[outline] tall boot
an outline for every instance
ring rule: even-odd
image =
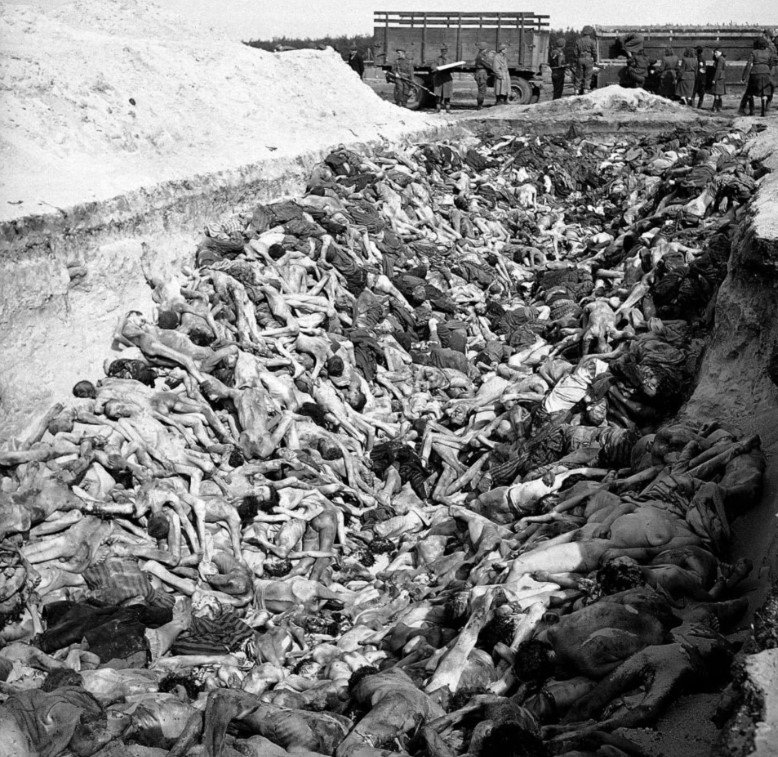
[[[484,99],[480,97],[478,98],[477,99],[477,110],[482,110],[483,108]]]
[[[764,95],[763,94],[760,98],[761,104],[761,117],[765,117],[766,109],[766,99]]]

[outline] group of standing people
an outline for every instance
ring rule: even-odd
[[[677,56],[672,48],[666,47],[661,60],[657,62],[659,82],[658,93],[669,99],[674,100],[693,107],[696,99],[696,107],[701,109],[706,92],[710,92],[714,97],[712,111],[719,112],[722,106],[722,98],[726,91],[725,75],[726,59],[720,46],[714,46],[713,53],[712,76],[708,75],[708,66],[703,47],[699,46],[695,48],[687,47],[681,57]]]
[[[574,94],[586,94],[592,89],[594,80],[594,70],[598,60],[598,52],[595,37],[595,30],[590,26],[585,26],[581,34],[575,41],[572,53],[572,59],[568,65],[566,50],[567,40],[563,35],[553,40],[549,55],[549,64],[551,72],[553,100],[559,99],[563,96],[565,77],[568,68],[572,73]]]

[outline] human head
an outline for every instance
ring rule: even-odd
[[[754,42],[754,49],[766,49],[768,45],[767,39],[763,36],[758,38]]]
[[[440,48],[440,52],[443,53],[447,53],[448,51],[448,47],[445,45]]]
[[[498,50],[502,51],[507,50],[508,46],[507,43],[503,42],[499,44],[498,49]]]
[[[698,46],[695,48],[695,52],[698,57],[702,57],[704,51],[702,46]]]
[[[696,55],[691,47],[686,47],[684,53],[684,57],[693,57]]]
[[[352,42],[349,49],[352,52],[357,52],[357,47],[356,43]]]
[[[487,46],[486,43],[482,42],[478,42],[476,46],[479,51],[484,50],[488,47]]]
[[[772,40],[774,36],[774,32],[772,29],[766,28],[763,31],[763,36],[768,40]]]
[[[520,645],[516,652],[514,663],[514,669],[519,681],[541,683],[553,675],[555,666],[553,649],[547,644],[537,639],[530,639]]]
[[[157,320],[157,324],[160,328],[173,330],[177,328],[180,322],[178,314],[171,310],[159,311]]]
[[[110,400],[105,404],[103,412],[107,418],[114,420],[126,417],[130,417],[133,415],[133,411],[130,405],[119,400]]]
[[[75,397],[94,399],[96,398],[96,391],[95,387],[90,381],[83,380],[76,383],[73,387],[72,392]]]
[[[505,722],[497,724],[484,739],[479,749],[479,757],[492,757],[496,755],[503,757],[545,757],[550,754],[546,747],[538,735],[533,733],[517,722]]]
[[[325,365],[328,375],[338,377],[342,375],[345,367],[342,358],[336,355],[334,355],[328,359]]]
[[[255,488],[253,493],[244,497],[237,509],[239,515],[243,523],[250,522],[260,511],[267,514],[272,513],[275,507],[280,504],[278,492],[272,487],[265,485],[260,485]]]
[[[273,557],[265,560],[263,564],[263,568],[265,575],[277,578],[287,575],[292,570],[292,562],[287,558],[281,558]]]
[[[558,48],[564,48],[566,45],[566,38],[562,36],[555,38],[555,46]]]
[[[646,581],[640,566],[629,557],[618,557],[609,560],[600,567],[596,574],[596,581],[601,593],[605,595],[610,595],[645,585]]]
[[[673,52],[672,48],[668,46],[669,47],[665,47],[664,51],[664,55],[669,56],[673,54]]]
[[[400,48],[396,49],[396,57],[399,59],[404,59],[406,56],[406,52],[403,48]]]
[[[164,539],[168,536],[170,525],[167,516],[160,512],[157,512],[148,517],[147,532],[152,538],[159,540]]]
[[[585,25],[582,30],[582,34],[586,36],[594,36],[595,32],[594,28],[590,25]]]

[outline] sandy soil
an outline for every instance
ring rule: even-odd
[[[23,5],[0,6],[0,90],[3,102],[0,111],[0,220],[90,200],[98,200],[165,180],[225,169],[348,141],[395,137],[430,123],[427,116],[395,109],[362,83],[333,50],[269,54],[220,37],[216,32],[183,22],[155,0],[78,0],[44,11]]]

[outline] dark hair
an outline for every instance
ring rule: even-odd
[[[96,397],[96,388],[90,381],[83,380],[76,383],[73,387],[72,392],[75,397],[95,399]]]
[[[172,330],[176,329],[180,322],[180,319],[177,313],[171,310],[160,311],[157,320],[157,324],[160,328]]]
[[[202,347],[208,347],[214,341],[214,337],[208,332],[202,329],[193,329],[187,333],[191,342],[197,346]]]
[[[640,566],[634,563],[620,562],[618,558],[607,562],[598,569],[596,575],[596,582],[601,593],[605,595],[615,594],[630,589],[646,585],[646,580]]]
[[[286,250],[281,244],[275,243],[268,248],[268,254],[273,260],[277,260],[281,258],[286,252]]]
[[[162,539],[168,536],[170,527],[170,523],[166,515],[160,512],[149,515],[147,527],[147,532],[153,539]]]
[[[329,358],[326,362],[325,366],[327,371],[330,376],[338,377],[342,375],[344,370],[344,361],[338,356],[336,355]]]
[[[173,673],[170,673],[161,680],[158,686],[159,693],[166,693],[171,691],[178,686],[182,686],[191,700],[197,699],[200,692],[204,690],[203,685],[190,676],[185,676]]]
[[[244,497],[237,509],[237,512],[243,525],[249,522],[258,514],[260,507],[263,503],[257,496],[252,494]],[[262,507],[263,512],[269,512]]]
[[[235,447],[231,450],[228,458],[228,462],[231,467],[235,468],[239,467],[244,464],[245,458],[242,452],[239,448]]]
[[[318,425],[324,427],[328,427],[329,425],[326,418],[326,413],[318,404],[310,402],[304,402],[298,409],[298,413],[311,419]]]
[[[754,44],[754,49],[767,49],[768,45],[768,40],[762,36],[755,39]]]
[[[379,669],[373,666],[362,666],[353,672],[348,682],[347,687],[350,694],[354,689],[361,681],[361,680],[368,676],[380,673]]]
[[[482,742],[478,757],[494,757],[498,755],[502,757],[547,757],[550,753],[539,736],[526,729],[517,722],[506,722],[495,726]]]
[[[496,615],[489,620],[482,629],[478,637],[478,645],[485,650],[491,652],[497,643],[502,643],[509,646],[512,642],[516,627],[515,621],[513,617],[509,615]]]
[[[276,489],[270,487],[270,493],[267,499],[262,499],[255,494],[245,495],[237,509],[239,515],[242,523],[246,523],[252,520],[260,511],[267,514],[271,513],[276,505],[280,504],[280,499]]]
[[[288,574],[292,568],[292,562],[287,558],[275,558],[277,559],[265,560],[263,568],[265,574],[271,577],[279,578]]]
[[[65,686],[75,686],[82,687],[84,682],[82,676],[77,672],[71,669],[65,668],[50,671],[39,689],[44,692],[49,692]]]
[[[518,679],[525,682],[542,682],[549,678],[554,673],[554,666],[553,651],[549,645],[537,639],[531,639],[521,644],[516,652],[514,664],[514,671]]]

